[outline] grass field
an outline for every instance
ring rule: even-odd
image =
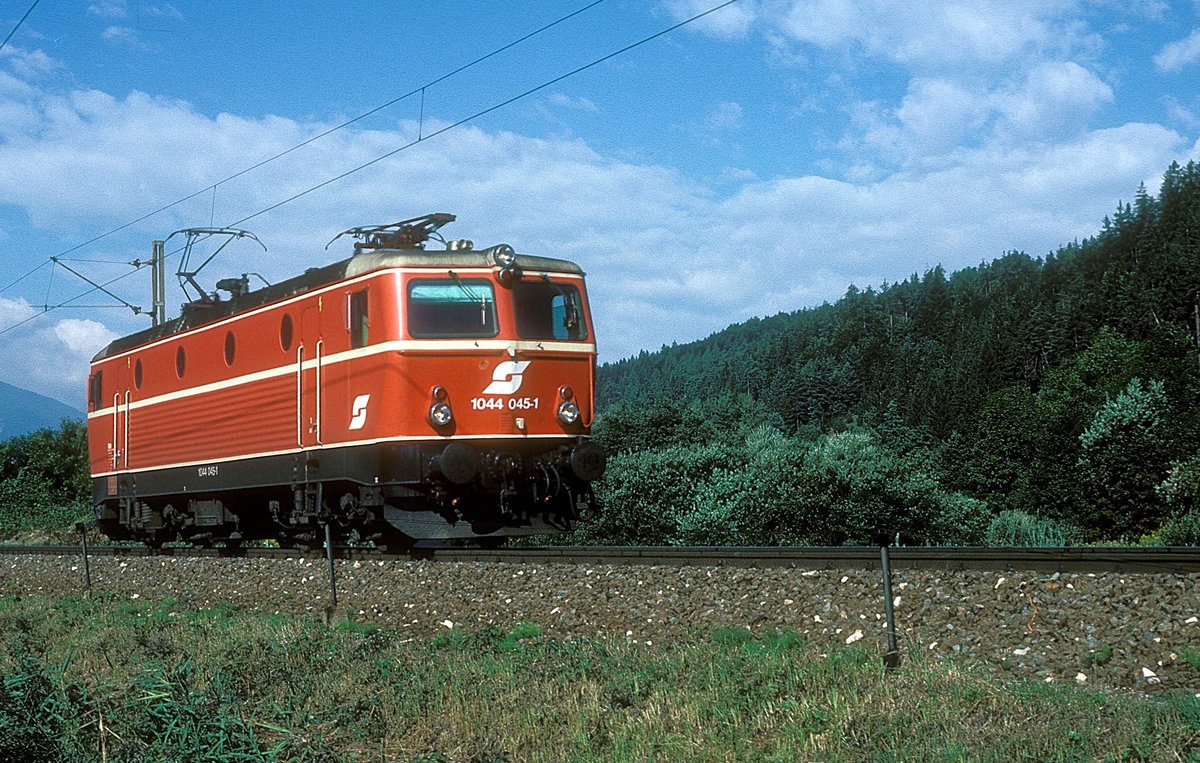
[[[884,672],[878,652],[853,648],[820,656],[792,632],[754,638],[744,630],[720,630],[690,644],[665,647],[611,640],[553,640],[535,624],[413,641],[393,632],[344,621],[331,626],[305,618],[240,611],[230,605],[200,610],[178,601],[79,596],[74,598],[0,597],[0,761],[31,761],[693,761],[722,760],[1063,761],[1200,760],[1200,700],[1190,695],[1150,697],[1102,693],[1069,686],[1003,680],[951,664],[907,656],[900,670]]]

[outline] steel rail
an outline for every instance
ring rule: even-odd
[[[419,560],[447,562],[530,564],[785,567],[809,569],[876,568],[881,564],[879,547],[674,547],[652,546],[628,547],[549,546],[545,547],[484,549],[474,548],[413,548],[400,551],[382,551],[368,548],[334,547],[334,558],[360,560]],[[896,569],[963,570],[1015,570],[1057,572],[1113,572],[1177,574],[1200,574],[1200,547],[1075,547],[1047,548],[999,547],[889,547],[891,566]],[[232,548],[113,546],[90,546],[88,552],[91,557],[162,557],[279,559],[324,557],[324,548]],[[0,555],[32,555],[79,556],[80,546],[0,546]]]

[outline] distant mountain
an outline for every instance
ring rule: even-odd
[[[0,382],[0,440],[45,428],[57,428],[63,418],[81,420],[85,417],[83,412],[58,401],[33,392]]]

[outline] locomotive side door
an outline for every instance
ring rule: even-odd
[[[117,390],[113,395],[113,418],[112,437],[109,448],[110,464],[111,471],[126,471],[129,467],[129,425],[130,391],[127,389],[122,392]]]
[[[300,447],[314,447],[322,444],[322,367],[324,347],[320,323],[321,311],[319,305],[306,308],[302,315],[300,341],[297,347],[296,377],[297,401],[297,442]]]

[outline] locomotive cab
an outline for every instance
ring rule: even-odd
[[[344,232],[358,238],[352,258],[254,292],[243,288],[161,327],[118,340],[96,356],[89,385],[89,433],[98,521],[110,535],[150,540],[276,538],[283,544],[304,542],[329,522],[351,536],[393,546],[422,538],[472,538],[566,531],[591,500],[590,484],[604,473],[605,453],[591,438],[596,348],[582,269],[566,260],[519,254],[505,244],[477,251],[469,241],[447,242],[445,250],[427,251],[424,243],[453,216],[441,214]]]

